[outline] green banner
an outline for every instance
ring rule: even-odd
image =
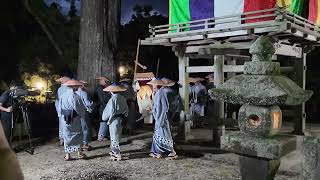
[[[189,22],[190,20],[190,15],[189,0],[170,0],[170,5],[169,22],[170,24],[174,24],[184,22]],[[171,28],[179,28],[176,26],[171,26]],[[173,30],[170,32],[177,32],[177,30]],[[182,31],[189,30],[189,28],[188,28],[186,29],[185,29]]]
[[[292,0],[291,3],[290,11],[295,14],[299,15],[303,14],[302,13],[304,2],[304,0]]]

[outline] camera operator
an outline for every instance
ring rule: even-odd
[[[17,83],[15,82],[11,82],[10,85],[10,89],[4,92],[0,97],[0,107],[1,117],[1,121],[7,140],[10,141],[11,132],[12,120],[12,112],[13,110],[12,105],[13,99],[12,94],[13,90],[17,88]]]

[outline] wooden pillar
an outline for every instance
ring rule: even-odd
[[[303,55],[301,59],[297,59],[295,62],[296,76],[296,81],[299,86],[305,90],[306,82],[306,69],[307,71],[306,64],[306,58],[307,54],[305,53],[303,53]],[[302,103],[304,104],[295,107],[297,114],[295,118],[294,129],[294,134],[299,135],[304,135],[305,125],[306,118],[305,107],[305,103]]]
[[[186,72],[186,67],[190,66],[189,65],[189,58],[180,53],[178,53],[179,69],[179,81],[181,85],[179,89],[179,93],[183,101],[184,108],[180,115],[180,121],[179,125],[178,136],[181,140],[186,141],[190,139],[191,137],[190,131],[191,127],[191,122],[189,118],[189,83],[188,81],[189,73]]]
[[[222,120],[224,117],[224,102],[222,101],[215,101],[214,104],[214,114],[213,133],[213,142],[215,146],[219,146],[220,148],[220,144],[221,140],[220,139],[223,134],[224,136],[225,131],[225,127],[223,122]],[[216,87],[219,87],[224,81],[224,74],[223,70],[224,62],[224,56],[222,55],[215,55],[214,58],[214,82]]]

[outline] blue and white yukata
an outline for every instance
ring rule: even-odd
[[[83,143],[83,137],[81,123],[81,118],[85,118],[86,108],[81,99],[73,90],[72,88],[68,88],[68,90],[63,93],[59,100],[59,105],[61,109],[61,116],[63,127],[64,149],[66,153],[70,153],[74,152],[79,151]],[[69,118],[70,122],[67,122]]]
[[[155,120],[155,129],[153,135],[153,140],[151,150],[152,153],[159,154],[166,153],[170,153],[174,150],[173,147],[173,141],[171,133],[168,113],[169,111],[169,103],[168,98],[166,95],[165,88],[163,87],[156,92],[154,99],[153,114],[153,116]]]
[[[126,117],[127,117],[129,111],[125,97],[119,94],[112,94],[112,95],[105,108],[102,115],[102,120],[107,122],[109,126],[110,136],[111,141],[110,146],[110,148],[113,154],[120,154],[120,143],[122,131],[122,120]]]
[[[79,88],[76,92],[76,93],[81,99],[86,108],[86,111],[85,116],[83,119],[81,116],[81,123],[83,135],[83,142],[85,145],[88,144],[91,139],[91,131],[90,133],[91,125],[89,115],[90,112],[91,114],[93,110],[92,109],[93,102],[90,99],[86,91],[81,88]]]
[[[192,115],[203,117],[205,113],[205,109],[207,93],[206,87],[204,86],[200,83],[195,83],[195,84],[191,89],[191,104],[190,111]]]
[[[62,85],[58,88],[57,93],[57,95],[55,103],[55,106],[57,113],[59,121],[59,139],[62,140],[63,138],[63,129],[62,125],[63,125],[61,117],[61,108],[59,104],[59,100],[63,93],[67,91],[70,88],[64,85]]]

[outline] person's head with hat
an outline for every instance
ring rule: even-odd
[[[126,78],[122,79],[119,81],[119,83],[127,88],[132,85],[132,79]]]
[[[57,82],[63,84],[72,79],[66,76],[63,76],[55,80]]]
[[[154,78],[154,80],[153,78],[150,82],[146,83],[153,86],[153,92],[156,93],[161,87],[166,85],[166,84],[165,82],[160,79],[162,78]]]
[[[165,84],[164,87],[166,88],[170,88],[176,84],[176,82],[168,78],[164,77],[161,79]]]
[[[106,87],[110,85],[111,83],[110,79],[109,79],[105,77],[101,76],[102,77],[98,77],[94,79],[98,80],[99,84],[100,85]]]
[[[199,77],[195,78],[195,83],[194,81],[195,85],[197,85],[201,84],[202,80],[203,82],[204,80],[205,79]]]
[[[113,94],[116,94],[126,91],[126,88],[117,83],[114,83],[103,89],[103,91],[111,92],[109,93]]]
[[[73,89],[73,91],[77,91],[80,86],[81,88],[84,84],[81,82],[77,80],[72,79],[70,80],[69,80],[63,83],[62,85],[67,86]]]

